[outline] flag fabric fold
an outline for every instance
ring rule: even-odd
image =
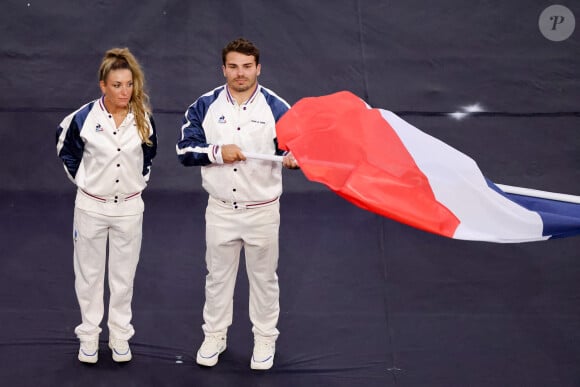
[[[344,91],[329,95],[300,99],[277,123],[277,138],[281,149],[291,150],[307,178],[324,184],[343,198],[362,208],[425,231],[456,239],[508,243],[535,241],[580,234],[580,204],[559,201],[505,192],[484,176],[473,159],[439,140],[421,131],[388,110],[372,108],[354,94]]]

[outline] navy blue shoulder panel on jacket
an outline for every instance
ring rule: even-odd
[[[273,113],[276,122],[281,118],[284,113],[289,109],[287,105],[283,100],[278,97],[274,95],[269,93],[263,86],[260,91],[264,96]]]
[[[149,115],[149,119],[151,123],[153,132],[149,138],[153,144],[149,145],[143,142],[142,147],[144,157],[144,161],[142,174],[145,176],[149,173],[152,163],[153,158],[156,156],[157,146],[157,134],[156,125],[152,115]]]
[[[224,85],[213,90],[213,92],[206,94],[198,98],[188,109],[185,116],[182,121],[182,133],[177,145],[179,150],[190,148],[189,150],[178,154],[179,161],[186,166],[200,166],[211,164],[211,161],[206,153],[198,152],[194,152],[192,148],[199,147],[209,147],[202,124],[205,117],[210,106],[218,97],[220,93],[224,90]]]
[[[76,114],[75,114],[67,129],[63,145],[58,155],[62,160],[71,176],[75,177],[82,159],[84,148],[84,143],[81,138],[80,132],[89,113],[94,105],[94,101],[81,108]],[[64,128],[58,126],[56,140],[58,145],[58,140]]]
[[[267,90],[262,87],[261,91],[265,98],[274,116],[276,122],[288,111],[288,107],[286,103],[278,97],[271,94]],[[276,155],[283,155],[287,152],[279,148],[277,138],[275,138],[274,141],[276,149]]]

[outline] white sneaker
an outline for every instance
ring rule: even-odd
[[[114,338],[115,337],[109,337],[109,347],[112,351],[112,357],[115,362],[127,362],[132,359],[132,355],[128,341]]]
[[[89,341],[81,341],[79,350],[78,355],[78,360],[84,363],[88,363],[95,364],[98,360],[98,340],[93,340]]]
[[[197,353],[197,357],[196,362],[200,365],[211,367],[217,364],[220,354],[226,350],[226,336],[206,336],[204,340]]]
[[[255,340],[255,341],[251,363],[251,369],[258,370],[265,370],[270,369],[273,365],[274,356],[275,352],[275,343],[266,341],[259,340]]]

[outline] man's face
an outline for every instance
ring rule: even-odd
[[[257,82],[257,78],[260,74],[261,66],[256,64],[255,57],[251,55],[247,55],[236,52],[229,52],[226,56],[225,65],[222,66],[224,77],[226,78],[228,87],[236,92],[242,93],[249,90],[253,91]]]

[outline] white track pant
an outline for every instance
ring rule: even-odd
[[[279,315],[279,292],[278,277],[276,273],[279,253],[278,243],[280,219],[279,202],[268,206],[250,209],[234,209],[224,206],[210,197],[206,211],[206,259],[207,271],[205,291],[206,299],[203,311],[204,323],[202,329],[206,335],[225,335],[233,319],[233,296],[241,249],[244,248],[247,272],[250,290],[249,295],[249,314],[253,327],[254,336],[275,342],[279,332],[276,327]]]
[[[108,318],[109,334],[117,338],[127,340],[134,335],[134,329],[131,323],[132,315],[131,304],[133,292],[133,284],[141,247],[143,214],[111,217],[85,211],[75,208],[74,215],[74,257],[75,289],[81,312],[82,323],[76,327],[75,332],[78,338],[82,341],[98,339],[101,330],[100,325],[104,312],[104,281],[107,259],[107,239],[109,243],[108,273],[110,296]]]

